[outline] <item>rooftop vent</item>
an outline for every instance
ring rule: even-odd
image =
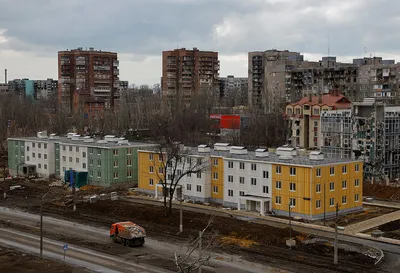
[[[59,139],[59,136],[56,134],[52,133],[51,135],[50,133],[50,139]]]
[[[276,153],[279,157],[279,159],[284,159],[288,160],[294,158],[292,157],[297,155],[297,152],[295,148],[289,147],[279,147],[278,149],[277,147]]]
[[[241,146],[231,146],[230,149],[230,153],[233,154],[241,154],[239,155],[247,154],[247,149],[245,147]]]
[[[258,157],[268,157],[269,154],[267,149],[259,148],[260,149],[256,149],[255,152],[255,156]]]
[[[129,140],[122,138],[121,137],[118,141],[118,144],[129,144]]]
[[[68,133],[67,136],[67,138],[71,139],[73,136],[74,135],[76,134],[74,133]]]
[[[211,152],[211,148],[207,145],[203,144],[199,145],[198,146],[198,152],[203,153]]]
[[[104,141],[105,140],[109,142],[118,142],[119,139],[117,138],[113,135],[107,135],[104,137]]]
[[[229,151],[230,149],[230,147],[228,143],[215,143],[214,146],[214,150],[221,151]]]
[[[324,156],[323,152],[319,151],[311,151],[309,155],[309,159],[312,160],[324,160]]]
[[[74,134],[71,139],[74,141],[79,141],[80,139],[81,141],[80,136],[79,134]]]
[[[38,132],[37,135],[38,138],[43,139],[47,138],[47,133],[45,132]]]
[[[106,140],[100,140],[96,142],[99,144],[106,144],[109,142]]]
[[[85,136],[83,139],[83,142],[86,143],[93,143],[94,141],[94,139],[89,136]]]

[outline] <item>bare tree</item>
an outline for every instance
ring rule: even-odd
[[[168,141],[163,141],[157,145],[155,154],[158,154],[159,160],[153,160],[154,164],[154,168],[159,180],[160,185],[161,183],[164,202],[165,213],[165,217],[169,217],[172,213],[172,203],[177,188],[183,178],[187,176],[196,175],[200,175],[209,169],[210,163],[210,158],[202,155],[197,156],[191,154],[189,149],[180,143]]]
[[[187,273],[196,272],[202,266],[208,263],[211,257],[212,250],[213,244],[215,241],[216,234],[209,229],[213,221],[213,216],[211,216],[206,227],[201,231],[199,232],[199,236],[188,244],[188,247],[185,255],[182,258],[180,255],[174,254],[174,262],[177,268],[177,273]],[[198,254],[197,257],[193,257],[197,249]]]

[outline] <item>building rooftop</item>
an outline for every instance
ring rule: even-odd
[[[336,164],[355,162],[363,162],[359,160],[344,159],[336,158],[329,158],[325,157],[324,159],[316,160],[310,159],[309,155],[297,155],[290,159],[281,159],[280,156],[275,153],[270,153],[266,156],[261,157],[257,156],[255,151],[249,151],[245,154],[232,154],[229,150],[225,151],[217,150],[211,148],[211,151],[207,152],[199,152],[197,147],[184,147],[188,149],[185,153],[195,156],[208,156],[223,157],[227,159],[237,160],[254,161],[269,163],[289,165],[306,166],[312,167],[313,166],[329,165]],[[156,151],[158,150],[146,149],[147,150],[141,149],[147,151]]]
[[[303,98],[297,102],[295,103],[289,104],[293,106],[298,105],[327,105],[332,107],[341,108],[350,108],[351,104],[351,103],[344,95],[340,94],[328,93],[330,94],[326,94],[321,97],[321,102],[319,101],[319,97],[317,96],[312,96],[311,99],[308,96]]]
[[[60,137],[57,139],[46,138],[32,137],[14,137],[16,138],[11,137],[10,140],[21,140],[28,141],[47,142],[52,142],[62,144],[72,144],[81,146],[94,147],[108,148],[112,148],[121,147],[119,148],[128,147],[144,147],[146,146],[151,147],[155,145],[155,144],[143,142],[127,142],[125,139],[125,143],[119,143],[116,141],[113,142],[107,141],[107,143],[101,142],[103,143],[96,143],[102,139],[94,139],[94,142],[84,142],[85,138],[81,137],[79,140],[75,140],[71,138],[65,137]]]

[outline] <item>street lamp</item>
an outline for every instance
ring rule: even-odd
[[[40,217],[40,259],[42,259],[43,255],[43,204],[45,196],[49,193],[48,192],[43,195],[42,194],[41,200]]]

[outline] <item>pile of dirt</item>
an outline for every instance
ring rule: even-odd
[[[43,259],[42,260],[38,257],[22,253],[18,251],[11,249],[0,247],[0,272],[7,272],[24,273],[31,272],[52,273],[56,272],[65,273],[82,273],[87,271],[77,268],[73,268],[63,263],[56,262],[51,260]]]
[[[400,187],[392,187],[380,184],[364,184],[363,189],[363,195],[366,196],[371,196],[377,198],[383,199],[400,200]]]

